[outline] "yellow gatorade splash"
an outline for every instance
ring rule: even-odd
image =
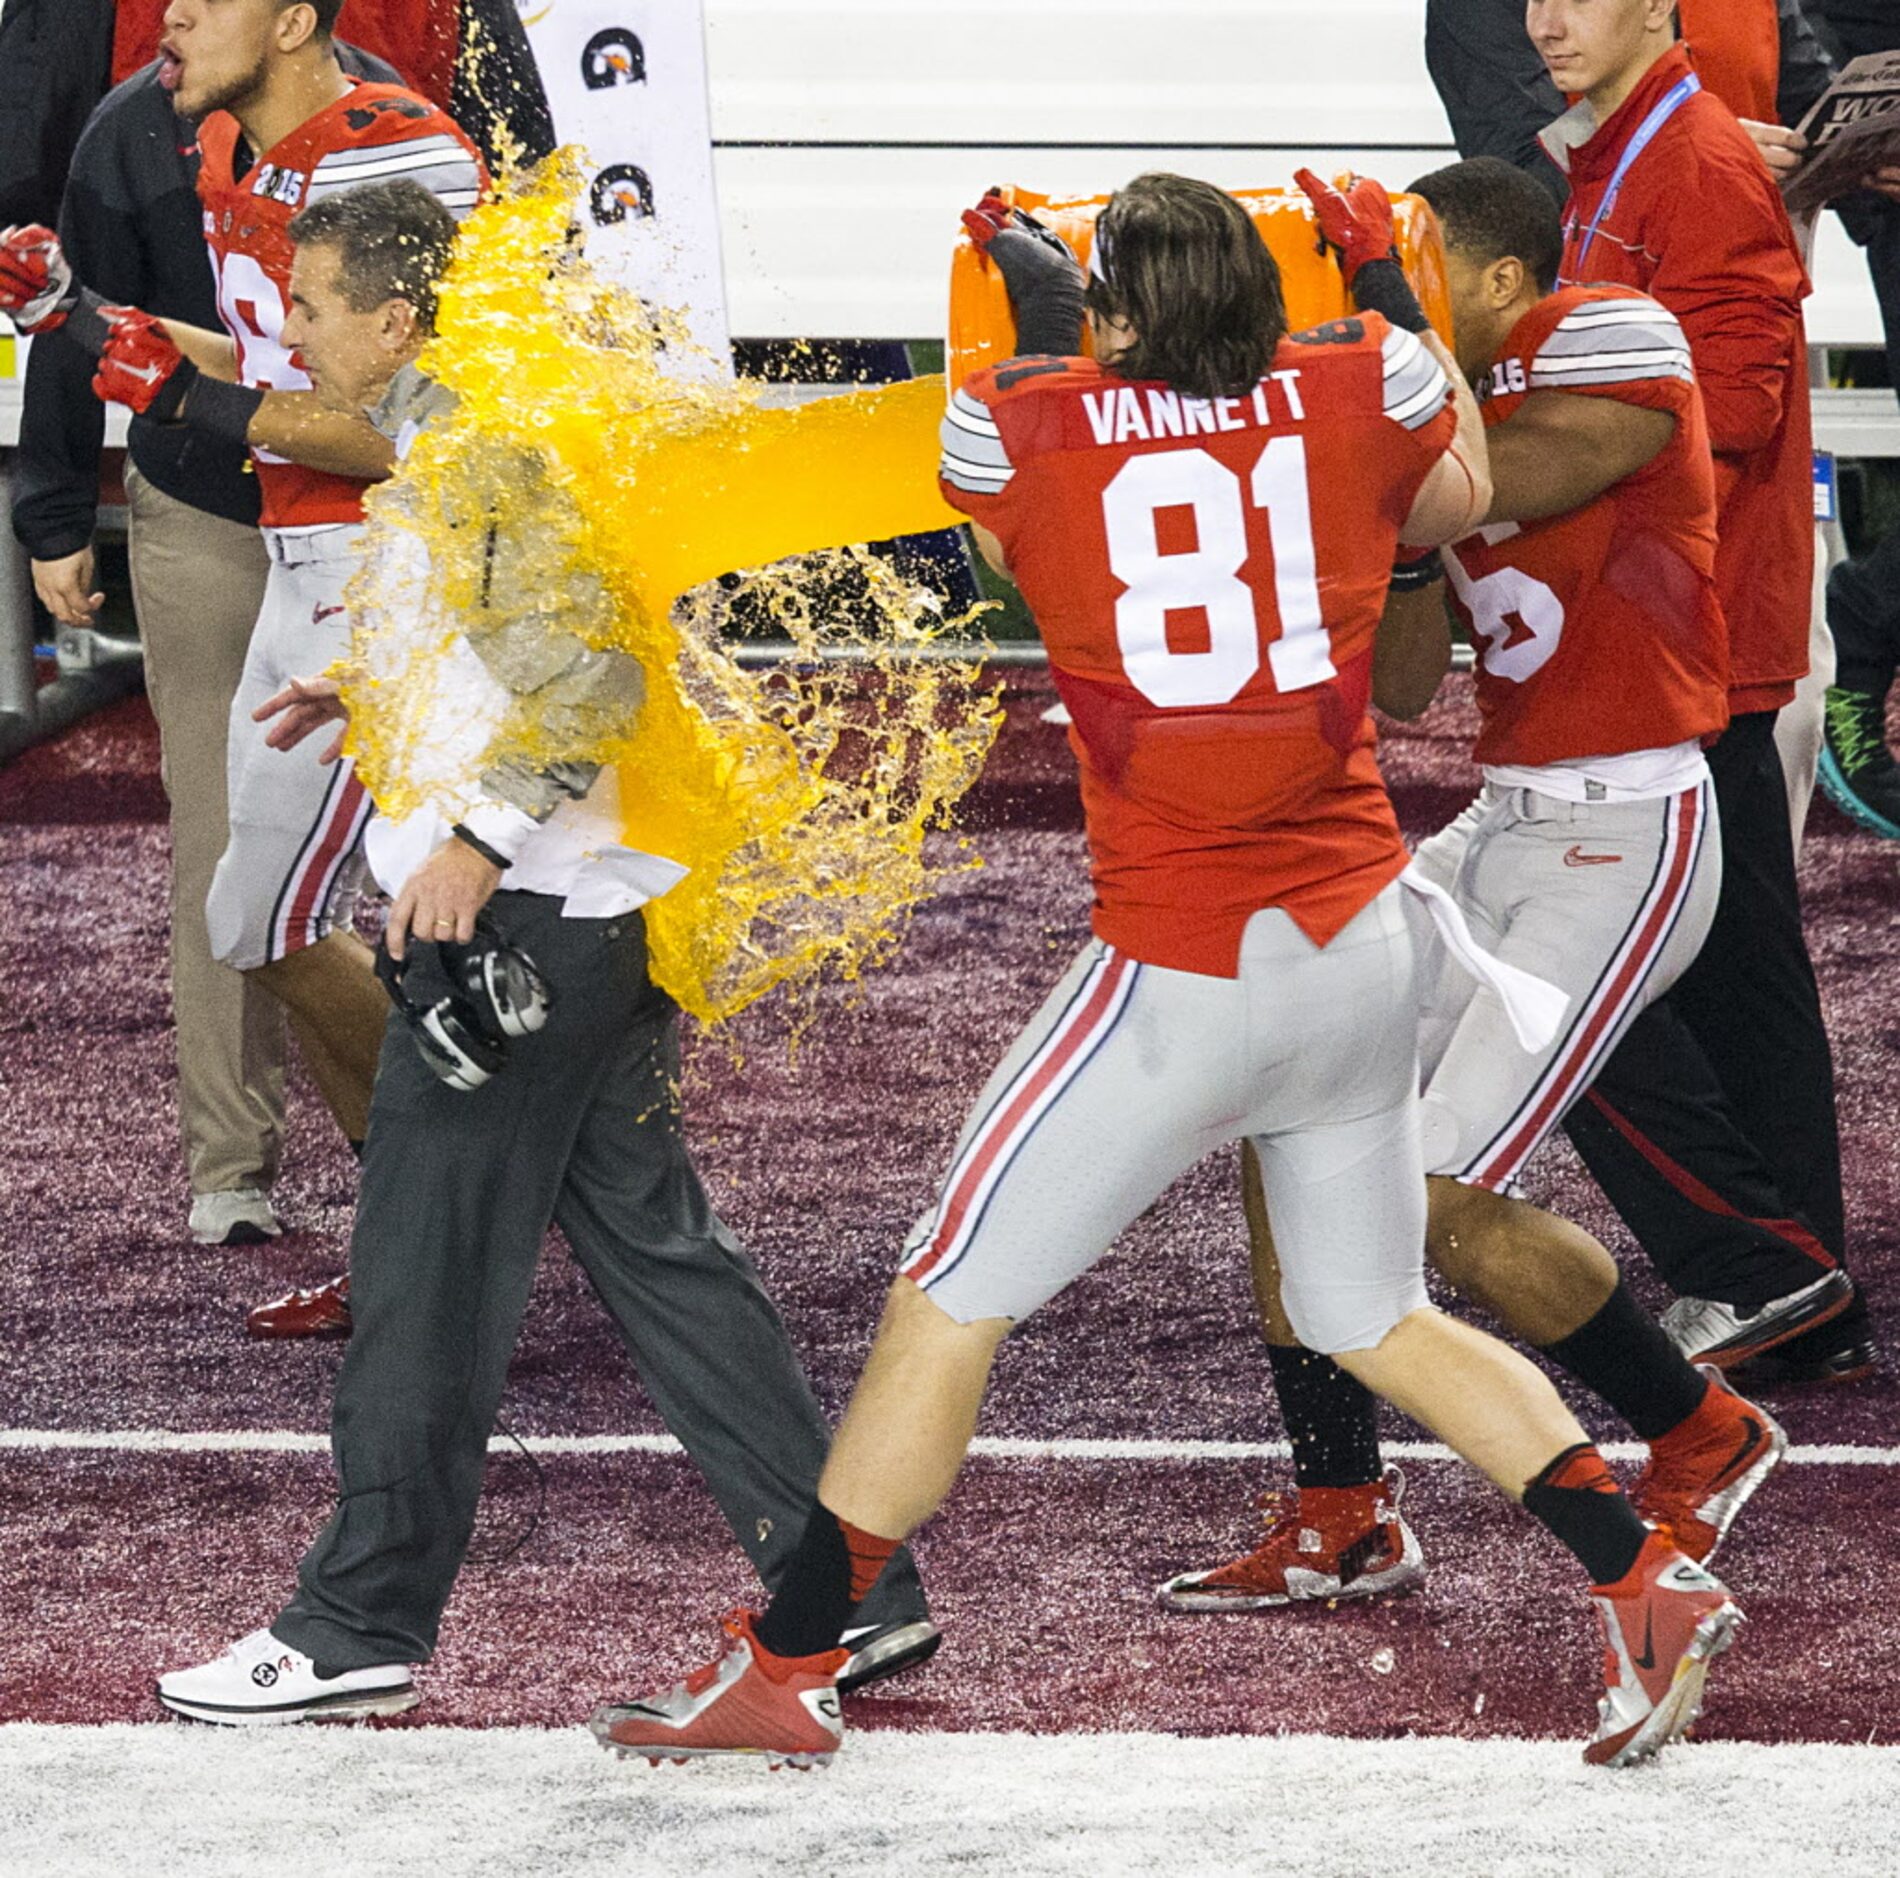
[[[778,984],[809,993],[823,973],[850,979],[887,957],[940,867],[924,846],[977,777],[1002,717],[973,660],[917,657],[969,627],[855,544],[956,522],[936,491],[936,430],[946,391],[940,377],[782,411],[761,406],[761,385],[663,369],[689,352],[682,325],[594,274],[571,239],[580,174],[565,152],[505,189],[464,224],[423,368],[459,401],[418,436],[397,475],[368,498],[369,552],[350,592],[357,632],[346,686],[358,769],[385,814],[462,801],[497,762],[589,759],[618,765],[625,842],[691,870],[646,912],[653,976],[685,1009],[710,1022],[729,1017]],[[537,650],[577,638],[598,651],[631,655],[644,679],[644,701],[607,708],[582,695],[555,713],[516,705],[490,672],[533,673]],[[742,669],[720,632],[736,608],[798,648],[792,665]],[[479,619],[486,666],[461,636]]]

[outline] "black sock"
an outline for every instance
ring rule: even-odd
[[[1299,1347],[1268,1346],[1268,1354],[1292,1448],[1296,1483],[1302,1488],[1346,1488],[1373,1484],[1381,1478],[1382,1465],[1378,1439],[1376,1397],[1330,1357]]]
[[[830,1509],[815,1501],[803,1532],[789,1558],[768,1606],[754,1630],[764,1648],[779,1656],[809,1656],[835,1648],[855,1609],[852,1559],[842,1526]]]
[[[1598,1312],[1567,1336],[1542,1347],[1543,1354],[1589,1388],[1625,1420],[1640,1440],[1651,1441],[1675,1428],[1695,1412],[1706,1394],[1708,1383],[1634,1299],[1620,1276],[1614,1291]]]
[[[1629,1573],[1651,1532],[1621,1493],[1594,1446],[1586,1442],[1562,1451],[1524,1490],[1523,1506],[1581,1561],[1593,1585],[1610,1585]]]

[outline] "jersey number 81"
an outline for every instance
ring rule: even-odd
[[[1102,495],[1110,569],[1126,589],[1115,604],[1118,641],[1128,679],[1150,702],[1163,707],[1208,707],[1232,701],[1260,669],[1263,635],[1253,590],[1239,575],[1249,556],[1246,502],[1266,511],[1275,569],[1275,596],[1281,634],[1265,650],[1276,690],[1289,693],[1322,684],[1336,675],[1321,609],[1303,438],[1288,436],[1269,439],[1246,480],[1203,449],[1186,449],[1130,458]],[[1191,552],[1163,554],[1157,540],[1156,511],[1186,507],[1193,513],[1196,546]],[[1177,652],[1168,646],[1167,613],[1197,609],[1205,614],[1209,642],[1205,651]]]

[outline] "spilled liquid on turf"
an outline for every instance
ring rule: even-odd
[[[358,634],[351,662],[352,750],[380,808],[399,817],[429,800],[454,812],[498,761],[592,760],[619,765],[625,841],[688,866],[687,879],[646,910],[653,976],[689,1013],[717,1022],[781,986],[803,1010],[823,977],[855,978],[887,957],[943,868],[975,865],[966,844],[925,844],[977,777],[1002,717],[975,664],[918,659],[918,652],[971,631],[880,559],[850,546],[754,565],[839,534],[837,518],[884,515],[893,412],[840,404],[803,462],[768,471],[760,385],[661,369],[687,350],[680,323],[595,275],[572,240],[579,171],[564,155],[508,185],[465,223],[423,368],[460,400],[416,439],[397,476],[370,493],[368,554],[350,594]],[[472,667],[461,632],[476,617],[518,674],[567,635],[638,660],[645,699],[633,712],[571,688],[558,709],[522,707]],[[721,636],[735,612],[798,647],[797,663],[771,670],[742,669]],[[744,500],[708,500],[738,466],[751,473]],[[897,506],[908,515],[936,505],[927,470],[923,489]],[[823,490],[829,528],[811,520],[814,488]]]

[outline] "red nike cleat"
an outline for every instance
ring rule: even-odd
[[[1417,1539],[1398,1512],[1405,1482],[1397,1467],[1387,1467],[1383,1481],[1362,1487],[1300,1490],[1293,1498],[1276,1493],[1263,1496],[1263,1506],[1272,1516],[1261,1544],[1245,1557],[1207,1571],[1177,1575],[1158,1588],[1157,1599],[1164,1609],[1187,1613],[1256,1611],[1304,1601],[1334,1602],[1378,1597],[1408,1589],[1423,1578],[1422,1552]]]
[[[641,1702],[604,1705],[590,1718],[589,1727],[603,1748],[623,1758],[642,1756],[651,1764],[740,1755],[763,1756],[772,1769],[787,1764],[800,1769],[827,1766],[843,1740],[843,1726],[836,1680],[850,1653],[841,1648],[803,1657],[779,1657],[766,1650],[754,1635],[755,1614],[741,1609],[721,1620],[729,1644],[722,1656],[665,1693]]]
[[[1633,1505],[1645,1520],[1673,1539],[1678,1549],[1700,1564],[1712,1558],[1739,1511],[1779,1463],[1788,1443],[1785,1433],[1770,1415],[1728,1387],[1716,1367],[1698,1366],[1711,1384],[1702,1404],[1685,1422],[1650,1444],[1650,1458],[1632,1494]]]
[[[262,1339],[350,1335],[352,1326],[347,1273],[312,1290],[299,1289],[250,1311],[245,1322],[250,1336]]]
[[[1627,1576],[1615,1584],[1595,1586],[1592,1593],[1605,1634],[1605,1694],[1600,1703],[1598,1732],[1583,1753],[1587,1763],[1623,1767],[1649,1759],[1686,1734],[1700,1714],[1703,1689],[1710,1661],[1729,1647],[1743,1616],[1723,1585],[1659,1534],[1651,1535]]]

